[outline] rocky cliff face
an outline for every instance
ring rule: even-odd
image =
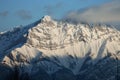
[[[1,69],[3,68],[7,69],[0,74],[4,75],[5,77],[9,74],[13,75],[11,78],[15,79],[26,80],[68,80],[66,79],[73,80],[81,80],[79,79],[86,80],[114,80],[118,78],[119,78],[119,73],[120,66],[119,68],[120,60],[119,62],[120,54],[120,31],[117,30],[113,28],[111,28],[105,25],[100,25],[92,26],[85,24],[73,24],[65,22],[58,22],[54,20],[49,16],[44,16],[41,20],[33,24],[26,26],[28,27],[17,28],[13,31],[0,34],[0,53],[1,59],[0,57],[1,63],[0,65]],[[0,75],[0,79],[4,79],[4,77]],[[16,76],[18,77],[13,77]]]

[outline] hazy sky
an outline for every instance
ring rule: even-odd
[[[0,0],[0,31],[3,31],[8,30],[18,25],[26,25],[30,23],[34,22],[38,20],[45,15],[49,15],[56,19],[58,19],[65,18],[74,20],[79,21],[97,22],[116,22],[116,23],[120,21],[120,5],[119,7],[120,0]]]

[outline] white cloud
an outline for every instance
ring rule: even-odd
[[[66,18],[71,20],[74,21],[78,22],[83,21],[85,21],[95,23],[99,23],[97,22],[104,23],[109,23],[120,22],[120,3],[119,5],[120,1],[120,0],[114,0],[114,1],[104,4],[103,4],[99,6],[89,7],[91,8],[86,9],[83,11],[80,10],[71,12],[72,13],[67,14],[67,17]]]

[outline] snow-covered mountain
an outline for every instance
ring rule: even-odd
[[[23,80],[68,80],[66,79],[73,80],[114,80],[120,77],[119,73],[120,67],[119,68],[120,60],[119,62],[120,54],[120,31],[117,30],[106,25],[99,25],[91,26],[87,24],[75,24],[59,21],[52,20],[50,16],[44,16],[42,19],[36,22],[25,27],[21,27],[16,28],[12,31],[1,33],[0,34],[0,80],[18,80],[16,79]]]

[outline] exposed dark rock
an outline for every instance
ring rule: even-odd
[[[30,75],[30,80],[52,80],[50,76],[51,75],[48,75],[41,67],[37,68],[39,67],[33,67],[32,71]],[[36,69],[37,69],[37,70],[36,71]]]
[[[8,66],[4,64],[0,64],[0,80],[18,80],[14,78],[14,71],[12,70],[13,69]]]
[[[75,77],[75,76],[70,70],[66,69],[62,69],[54,73],[52,77],[53,77],[53,80],[76,80]]]

